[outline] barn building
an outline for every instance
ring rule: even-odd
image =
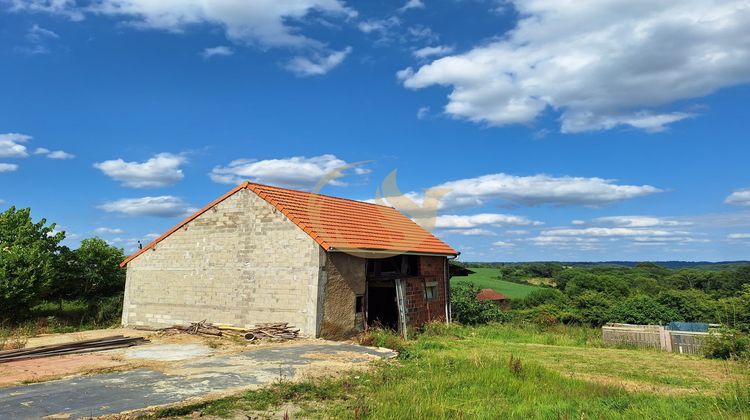
[[[431,320],[450,320],[448,260],[459,253],[394,208],[357,201],[245,182],[192,215],[125,260],[122,265],[127,267],[122,323],[127,326],[162,327],[204,320],[244,327],[266,322],[287,322],[296,326],[304,335],[331,338],[346,337],[375,324],[402,330]]]

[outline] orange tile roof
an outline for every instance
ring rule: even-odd
[[[497,292],[492,289],[486,288],[488,289],[483,289],[477,294],[476,299],[481,301],[486,300],[506,300],[507,298],[506,296]]]
[[[371,251],[449,255],[458,255],[455,250],[395,209],[390,207],[353,200],[246,182],[241,184],[186,219],[122,262],[122,267],[133,259],[205,212],[241,189],[248,189],[267,201],[314,239],[320,245],[326,250],[351,251]]]

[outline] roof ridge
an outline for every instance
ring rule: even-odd
[[[245,181],[249,186],[268,187],[291,192],[308,194],[310,195],[346,201],[376,206],[391,209],[396,209],[392,206],[386,205],[353,199],[350,198],[340,197],[324,194],[317,193],[306,191],[298,190],[266,184],[262,184],[254,182],[249,181]]]

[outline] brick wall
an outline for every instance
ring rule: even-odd
[[[434,320],[445,321],[445,306],[446,302],[445,275],[445,257],[424,256],[420,256],[420,275],[417,277],[410,277],[405,279],[405,296],[408,320],[409,325],[416,326],[420,326],[429,321]],[[434,300],[427,301],[425,297],[425,284],[430,282],[437,282],[437,286],[438,294]]]
[[[311,238],[266,201],[247,190],[241,190],[201,215],[128,264],[123,319],[125,325],[161,327],[206,319],[210,322],[246,326],[261,322],[289,322],[300,328],[303,334],[317,336],[321,303],[318,298],[325,281],[325,253]]]

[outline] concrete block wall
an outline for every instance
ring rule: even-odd
[[[249,190],[240,190],[128,263],[123,318],[123,325],[159,327],[205,320],[245,327],[262,322],[288,322],[300,328],[303,334],[313,336],[319,334],[319,295],[325,281],[324,274],[325,253],[315,241],[270,204]]]

